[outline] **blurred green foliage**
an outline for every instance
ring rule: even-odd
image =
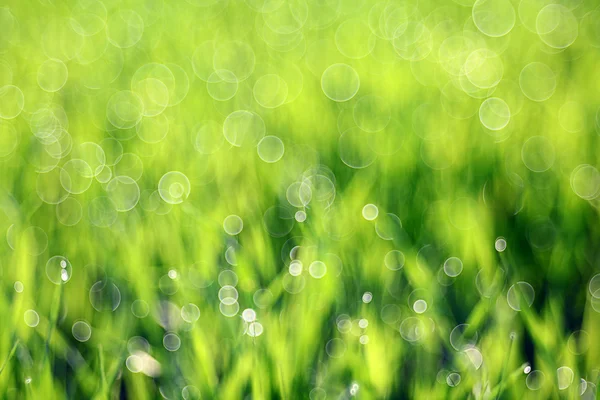
[[[595,0],[395,0],[376,2],[369,0],[4,0],[0,7],[0,210],[0,317],[0,398],[267,399],[505,399],[595,398],[599,376],[600,347],[595,339],[600,322],[600,174],[598,170],[600,119],[600,10]]]

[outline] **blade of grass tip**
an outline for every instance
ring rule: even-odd
[[[113,386],[117,378],[120,368],[126,360],[127,356],[127,350],[126,343],[123,342],[120,356],[115,358],[115,362],[113,364],[112,369],[109,369],[107,376],[107,382],[105,386],[94,395],[93,399],[96,400],[108,399],[110,390]]]
[[[258,390],[260,394],[264,393],[263,388],[262,381],[262,370],[259,370],[258,365],[258,359],[259,355],[258,350],[256,346],[256,335],[253,334],[252,338],[253,348],[253,359],[254,371],[255,373],[259,372],[259,378],[257,379],[258,383]]]
[[[489,379],[488,379],[486,380],[485,380],[481,387],[481,389],[480,393],[483,399],[490,383]],[[483,377],[489,377],[490,373],[489,374],[489,370],[486,365],[482,365],[482,372],[481,376],[483,381]]]
[[[492,397],[497,396],[494,398],[498,399],[500,397],[503,387],[510,383],[514,382],[517,378],[523,375],[524,368],[528,365],[527,361],[526,363],[524,363],[511,373],[506,380],[506,382],[502,382],[495,386],[491,393],[490,397]]]
[[[278,375],[279,380],[280,384],[281,396],[283,399],[287,399],[287,395],[286,393],[284,381],[281,368],[279,368]]]
[[[53,306],[51,311],[47,334],[45,344],[45,349],[43,357],[40,364],[40,369],[42,369],[48,356],[49,351],[50,347],[50,343],[51,337],[55,327],[57,321],[61,303],[62,301],[63,283],[61,283],[55,291],[55,297],[53,301]]]
[[[496,397],[496,400],[500,398],[504,385],[504,379],[508,365],[512,352],[514,341],[517,335],[513,333],[515,332],[511,332],[510,337],[510,344],[509,349],[507,353],[507,357],[505,359],[504,363],[500,380],[498,384],[498,393]]]
[[[0,365],[0,374],[1,374],[10,360],[13,356],[16,351],[17,347],[19,344],[19,339],[17,339],[14,344],[6,358],[3,363],[1,367]]]
[[[104,392],[107,383],[106,380],[105,370],[104,365],[103,348],[101,344],[98,345],[99,359],[100,366],[101,382],[102,386],[101,387],[101,391]]]

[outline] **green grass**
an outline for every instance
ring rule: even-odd
[[[13,399],[339,399],[530,399],[595,398],[599,374],[600,279],[591,279],[600,271],[600,113],[600,10],[594,0],[533,1],[521,0],[374,2],[370,0],[123,0],[9,0],[0,5],[0,282],[0,398]],[[257,322],[244,322],[245,309],[255,310]],[[351,68],[327,69],[340,62]]]

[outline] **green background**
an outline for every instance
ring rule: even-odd
[[[600,12],[595,1],[589,0],[547,0],[414,1],[318,0],[102,0],[61,1],[5,0],[0,5],[0,210],[0,307],[0,398],[266,399],[390,399],[595,398],[600,356],[598,341],[600,295],[592,278],[600,270],[599,173]],[[229,283],[236,287],[239,310],[233,317],[220,305],[219,290]],[[361,81],[355,91],[348,75],[329,81],[324,70],[338,62],[349,65]],[[57,264],[47,264],[56,254],[69,260],[68,282],[55,284]],[[251,307],[264,331],[254,337],[240,314]],[[227,234],[222,223],[229,214],[241,217],[244,229],[237,235]],[[461,274],[449,278],[443,264],[452,256],[462,260]],[[279,137],[285,150],[282,156],[261,141],[263,135]],[[508,108],[490,111],[480,106],[488,98],[501,98]],[[301,276],[290,276],[291,250],[303,266]],[[84,342],[73,325],[80,320],[92,329]],[[401,251],[403,263],[385,267],[391,250]],[[362,216],[365,204],[377,206],[377,219]],[[310,267],[324,261],[328,272],[320,279]],[[251,111],[236,125],[229,116],[239,110]],[[181,339],[178,350],[167,350],[171,333]],[[529,72],[524,68],[535,61],[550,69]],[[450,335],[459,324],[469,324],[463,334]],[[506,240],[505,251],[495,249],[499,236]],[[414,305],[419,298],[428,304],[424,312]],[[297,211],[306,212],[304,222],[294,220]]]

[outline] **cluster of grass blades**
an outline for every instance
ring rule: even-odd
[[[600,347],[594,338],[600,327],[600,80],[600,9],[596,0],[3,0],[0,7],[0,398],[5,399],[450,399],[595,399],[600,372]]]

